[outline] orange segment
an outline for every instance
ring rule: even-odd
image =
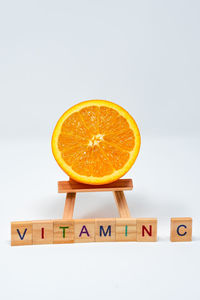
[[[73,179],[79,182],[90,184],[104,184],[115,181],[126,173],[131,167],[135,161],[139,152],[140,146],[140,134],[135,121],[123,108],[111,102],[102,100],[90,100],[76,105],[65,112],[56,125],[52,138],[52,149],[55,159],[63,170]]]
[[[86,107],[80,110],[80,116],[85,124],[85,125],[92,134],[98,134],[99,132],[99,115],[100,111],[98,106],[89,106],[91,107]]]
[[[104,136],[104,140],[109,143],[112,144],[116,145],[115,146],[127,151],[131,151],[134,147],[135,142],[135,138],[132,130],[128,128],[126,129],[128,130],[121,132],[117,132],[114,134],[108,134]]]
[[[72,135],[75,137],[81,137],[85,139],[91,137],[93,137],[85,126],[83,121],[81,118],[79,113],[77,112],[76,112],[71,115],[65,120],[64,121],[62,125],[61,132],[66,135]]]
[[[103,107],[100,107],[99,129],[99,132],[103,134],[114,134],[119,132],[126,131],[128,128],[129,130],[129,125],[126,119],[120,115],[117,111],[109,107],[101,106]]]
[[[111,144],[104,142],[102,142],[100,146],[106,156],[110,162],[113,166],[114,169],[117,170],[121,169],[126,164],[129,159],[130,155],[129,152],[121,150],[120,148],[117,148]]]
[[[92,166],[91,175],[100,179],[101,178],[105,176],[113,173],[114,169],[108,158],[104,155],[100,148],[100,147],[95,145],[93,148],[92,155],[92,161],[93,159]]]
[[[76,147],[74,146],[81,145],[86,145],[88,144],[88,140],[83,138],[76,135],[71,135],[65,134],[62,132],[61,132],[58,138],[58,147],[59,151],[63,152],[64,151],[69,148]]]

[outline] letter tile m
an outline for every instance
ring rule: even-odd
[[[95,219],[95,241],[98,242],[115,241],[116,239],[115,234],[116,236],[116,220],[113,218],[105,218],[107,219],[100,218],[99,219]]]

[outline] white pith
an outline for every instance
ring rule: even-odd
[[[96,134],[98,135],[94,135],[90,141],[89,140],[88,146],[95,147],[93,146],[99,145],[99,144],[103,139],[104,135],[102,134]]]

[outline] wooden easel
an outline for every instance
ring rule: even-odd
[[[79,183],[71,179],[68,181],[59,181],[58,184],[58,193],[66,193],[66,198],[63,216],[63,219],[72,219],[73,217],[74,208],[76,195],[77,192],[95,192],[112,191],[114,195],[119,214],[121,218],[131,218],[130,212],[128,207],[124,193],[124,191],[133,189],[133,186],[132,179],[120,179],[112,183],[104,185],[98,186],[100,185],[90,185]]]

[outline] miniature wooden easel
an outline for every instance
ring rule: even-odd
[[[59,181],[58,184],[58,192],[61,193],[66,193],[66,198],[63,216],[63,219],[72,219],[73,217],[74,208],[76,195],[77,192],[93,192],[112,191],[114,194],[115,199],[119,214],[121,218],[131,218],[130,212],[125,198],[124,191],[127,190],[132,190],[133,186],[132,179],[120,179],[112,183],[104,185],[98,186],[100,185],[90,185],[79,183],[71,179],[68,181]]]

